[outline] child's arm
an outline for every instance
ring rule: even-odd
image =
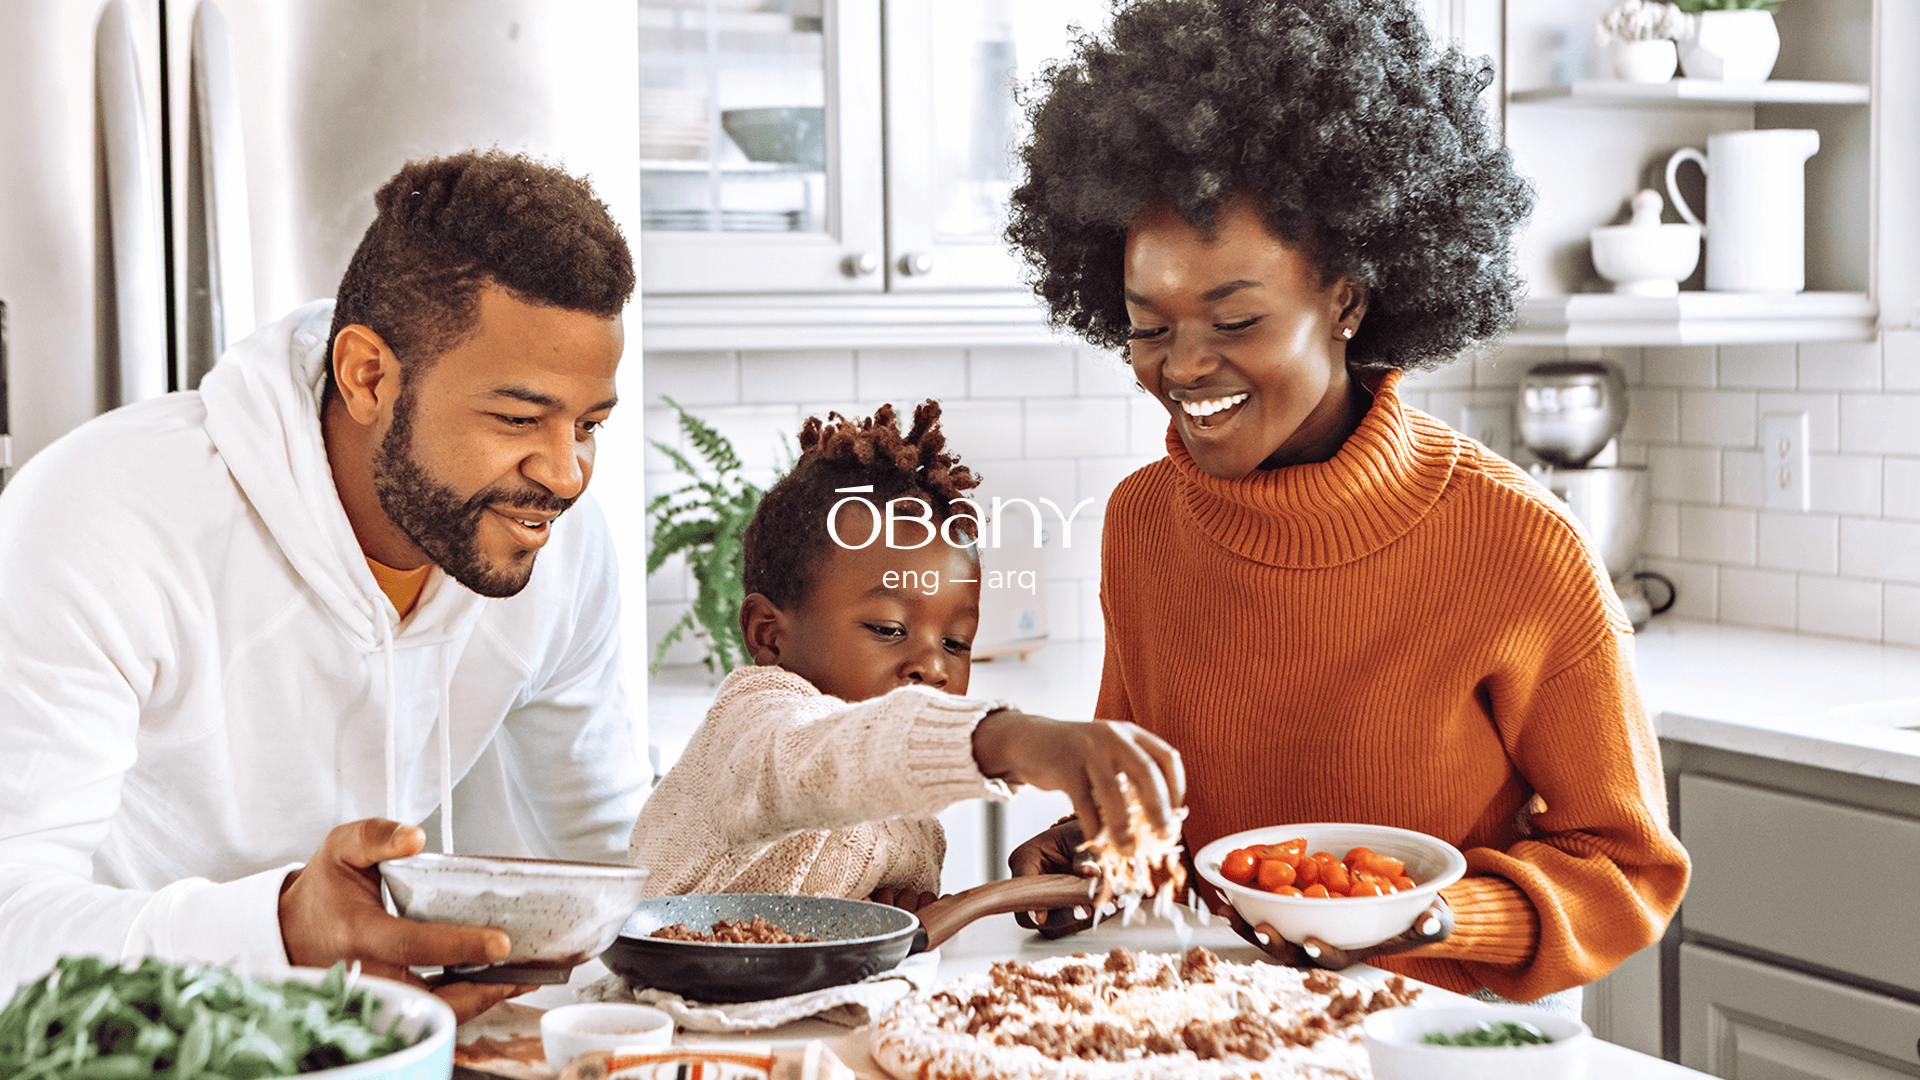
[[[1053,720],[1004,708],[986,715],[974,730],[973,751],[981,772],[987,776],[1068,793],[1085,836],[1096,836],[1105,828],[1119,851],[1132,851],[1135,842],[1128,810],[1128,796],[1119,778],[1123,777],[1157,833],[1168,836],[1179,826],[1174,811],[1184,801],[1185,781],[1180,755],[1167,742],[1130,723],[1098,720],[1087,722]]]

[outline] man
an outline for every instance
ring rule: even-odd
[[[618,862],[647,785],[618,681],[618,588],[607,527],[583,492],[591,475],[595,431],[614,407],[622,312],[635,284],[627,243],[584,181],[496,151],[410,163],[377,193],[378,212],[341,283],[336,304],[312,303],[234,347],[197,390],[141,403],[93,420],[39,454],[0,497],[0,986],[34,979],[65,953],[323,965],[357,957],[378,973],[502,958],[510,944],[500,931],[410,923],[381,909],[374,863],[421,849],[420,821],[448,810],[456,850]],[[515,990],[455,983],[439,989],[464,1019]]]

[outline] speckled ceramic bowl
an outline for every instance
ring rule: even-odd
[[[400,914],[417,921],[491,927],[505,931],[512,940],[512,952],[499,964],[457,969],[453,972],[475,981],[533,984],[565,982],[572,968],[599,955],[612,943],[641,900],[648,870],[634,866],[515,858],[425,853],[380,864],[381,874]]]

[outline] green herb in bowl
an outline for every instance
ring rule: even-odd
[[[1496,1022],[1482,1021],[1474,1027],[1450,1035],[1440,1031],[1430,1031],[1424,1035],[1423,1042],[1427,1045],[1465,1047],[1506,1047],[1552,1043],[1552,1039],[1530,1023],[1505,1020]]]
[[[244,1080],[295,1075],[371,1060],[405,1048],[411,1041],[397,1030],[375,1031],[371,1025],[378,1006],[370,986],[350,986],[345,964],[336,964],[316,986],[296,980],[272,983],[245,978],[219,967],[171,964],[151,958],[125,966],[97,957],[65,957],[49,975],[19,991],[0,1013],[0,1075],[16,1080],[119,1080],[163,1074],[181,1080],[199,1076]]]

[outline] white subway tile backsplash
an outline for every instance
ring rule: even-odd
[[[1167,456],[1166,444],[1170,423],[1170,417],[1165,407],[1156,400],[1144,395],[1135,395],[1128,401],[1128,440],[1127,453],[1149,459]]]
[[[965,464],[975,458],[1006,458],[1020,456],[1024,441],[1023,402],[1017,399],[995,400],[967,400],[949,399],[942,402],[942,429],[947,437],[949,451],[958,455]]]
[[[1718,619],[1718,568],[1710,563],[1663,559],[1648,559],[1646,568],[1664,575],[1675,584],[1674,604],[1669,613],[1676,617],[1712,621]]]
[[[1870,342],[1836,342],[1802,343],[1799,347],[1799,387],[1804,390],[1821,389],[1844,390],[1878,390],[1881,385],[1881,350],[1878,340]]]
[[[668,397],[690,410],[696,406],[739,403],[739,358],[737,353],[685,352],[656,351],[644,354],[644,383],[649,403]]]
[[[1714,448],[1698,447],[1666,447],[1654,446],[1649,448],[1648,459],[1653,498],[1680,502],[1703,503],[1716,503],[1720,501],[1720,451]]]
[[[1660,442],[1677,442],[1680,437],[1680,391],[1668,388],[1636,387],[1630,390],[1628,417],[1621,433],[1624,439]]]
[[[1912,459],[1888,458],[1885,462],[1884,503],[1884,515],[1889,518],[1909,520],[1920,520],[1920,460]]]
[[[1724,505],[1751,508],[1761,506],[1764,459],[1758,450],[1729,450],[1722,451],[1721,501]]]
[[[1096,499],[1085,514],[1103,513],[1108,498],[1120,482],[1152,460],[1143,456],[1134,455],[1118,457],[1082,458],[1077,462],[1078,478],[1076,502],[1090,498]]]
[[[1920,456],[1920,393],[1881,393],[1877,394],[1844,394],[1840,396],[1841,427],[1842,431],[1841,450],[1852,453]]]
[[[622,437],[633,438],[636,434],[645,442],[644,457],[644,468],[650,472],[673,469],[671,460],[653,444],[658,441],[679,450],[684,442],[678,424],[678,416],[673,410],[662,407],[649,407],[639,411],[643,430],[637,433],[625,428],[629,415],[618,409],[614,414],[620,427]]]
[[[1718,384],[1725,388],[1796,390],[1797,351],[1793,343],[1774,344],[1720,346],[1718,352]]]
[[[1643,349],[1643,382],[1649,386],[1711,389],[1717,385],[1717,362],[1716,349],[1711,346],[1656,346]]]
[[[1799,513],[1761,512],[1757,519],[1756,561],[1759,566],[1774,569],[1803,571],[1819,574],[1834,574],[1838,568],[1839,521],[1837,517]]]
[[[1797,629],[1802,632],[1845,637],[1876,636],[1882,624],[1882,587],[1879,583],[1803,574],[1798,581],[1798,614]]]
[[[1026,456],[1030,458],[1120,455],[1127,453],[1129,406],[1119,399],[1030,399],[1026,406]]]
[[[1885,641],[1890,644],[1920,646],[1920,586],[1886,583],[1883,591],[1884,616],[1883,630]]]
[[[1646,557],[1673,559],[1679,556],[1679,529],[1678,506],[1667,502],[1654,502],[1650,504],[1647,529],[1643,544],[1643,553]]]
[[[1144,396],[1124,355],[1084,346],[1074,349],[1077,397]]]
[[[744,470],[784,471],[792,453],[797,452],[797,437],[802,418],[798,405],[781,405],[730,406],[706,408],[696,414],[730,442]]]
[[[1680,529],[1680,552],[1682,557],[1689,560],[1746,566],[1752,566],[1755,560],[1756,538],[1756,515],[1754,511],[1732,508],[1683,505],[1679,507]]]
[[[1752,392],[1683,390],[1680,395],[1680,441],[1684,443],[1715,445],[1725,447],[1756,445],[1755,406],[1756,398]]]
[[[1888,390],[1920,390],[1920,330],[1887,330],[1883,337],[1884,388]]]
[[[1841,522],[1840,574],[1850,577],[1920,584],[1920,524],[1887,520],[1843,518]]]
[[[911,406],[927,398],[946,400],[967,396],[967,367],[964,349],[899,349],[862,349],[856,351],[856,396],[863,400],[888,401],[910,412]],[[997,396],[1001,391],[988,387],[982,396]]]
[[[1038,505],[1037,501],[1041,496],[1053,499],[1055,503],[1068,507],[1073,504],[1070,500],[1077,487],[1076,467],[1072,460],[1027,460],[1015,458],[970,458],[966,462],[982,479],[978,497],[986,501],[998,497],[1004,500],[1023,498]]]
[[[741,403],[747,404],[793,403],[797,388],[804,387],[808,397],[852,399],[855,395],[854,356],[852,350],[769,350],[743,352],[740,357]]]
[[[1049,640],[1076,640],[1083,637],[1081,592],[1084,586],[1080,580],[1062,580],[1049,577],[1044,587],[1044,602],[1048,625]]]
[[[650,595],[647,607],[647,643],[646,662],[651,665],[656,657],[659,644],[688,611],[686,603],[655,602]],[[680,638],[674,645],[669,647],[662,662],[668,664],[684,664],[699,663],[706,650],[695,633],[683,630]]]
[[[1066,531],[1059,525],[1058,515],[1049,507],[1046,513],[1046,545],[1042,550],[1041,566],[1048,581],[1081,580],[1097,582],[1099,577],[1100,541],[1100,522],[1086,520],[1084,514],[1075,520],[1070,545],[1065,543]],[[1061,503],[1060,513],[1071,513],[1073,506]]]
[[[1882,511],[1882,457],[1813,454],[1809,476],[1809,493],[1811,509],[1816,512],[1860,516],[1879,516]],[[1920,501],[1915,501],[1916,516],[1920,516]],[[1916,499],[1920,500],[1920,492],[1916,492]]]
[[[978,398],[1072,397],[1075,393],[1076,377],[1076,352],[1072,347],[1063,345],[974,348],[969,350],[969,385],[972,396]]]
[[[1523,376],[1536,365],[1570,358],[1566,349],[1555,348],[1511,346],[1473,356],[1470,364],[1448,365],[1470,368],[1474,387],[1485,389],[1498,388],[1516,390]]]
[[[1720,570],[1720,621],[1742,625],[1793,631],[1796,623],[1797,581],[1793,573],[1722,566]]]
[[[1809,418],[1809,449],[1816,453],[1837,451],[1841,449],[1839,437],[1839,396],[1833,393],[1797,394],[1759,393],[1756,399],[1756,411],[1759,415],[1806,412]]]

